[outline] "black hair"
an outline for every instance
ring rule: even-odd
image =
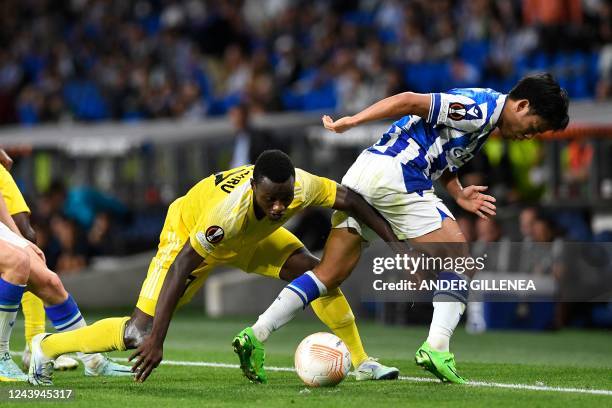
[[[289,156],[280,150],[266,150],[260,154],[256,161],[253,174],[254,181],[257,184],[265,177],[275,183],[282,183],[286,181],[291,177],[295,177],[295,168]]]
[[[513,100],[528,99],[530,107],[530,112],[539,116],[554,130],[561,130],[566,128],[569,122],[568,112],[569,100],[566,90],[562,88],[550,73],[538,73],[523,77],[514,87],[509,93],[509,97]]]

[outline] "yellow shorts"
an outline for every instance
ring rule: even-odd
[[[260,242],[256,247],[244,254],[239,254],[230,260],[220,261],[208,258],[203,266],[198,268],[191,273],[186,284],[186,288],[178,303],[179,307],[189,302],[195,294],[203,285],[209,274],[215,266],[225,264],[234,266],[246,272],[277,278],[283,265],[292,253],[304,246],[301,241],[285,228],[280,228]],[[157,252],[150,264],[147,275],[140,293],[137,308],[150,316],[154,316],[158,298],[167,273],[175,258],[189,239],[189,233],[182,223],[177,201],[170,206],[160,237],[160,241]]]
[[[0,164],[0,191],[5,201],[9,214],[13,215],[24,212],[30,214],[30,210],[16,184],[10,173]]]

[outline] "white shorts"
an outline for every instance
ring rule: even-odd
[[[358,193],[386,219],[399,239],[407,239],[419,237],[441,228],[442,220],[447,217],[456,219],[435,193],[433,188],[419,193],[407,193],[400,162],[390,156],[380,155],[364,151],[349,169],[342,180],[342,184]],[[375,240],[376,236],[366,225],[345,213],[337,210],[332,217],[332,228],[354,228],[367,241]]]
[[[21,237],[15,233],[7,226],[4,223],[0,222],[0,239],[11,244],[16,246],[20,248],[25,248],[30,245],[30,242]]]

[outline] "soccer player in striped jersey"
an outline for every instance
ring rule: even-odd
[[[535,74],[522,78],[507,95],[486,88],[454,89],[444,93],[421,94],[406,92],[383,99],[355,115],[334,120],[328,116],[322,117],[325,128],[338,133],[371,121],[400,117],[376,144],[364,150],[343,178],[342,183],[360,194],[389,222],[398,238],[409,241],[429,255],[444,257],[470,256],[465,239],[452,214],[434,192],[433,183],[437,179],[462,208],[484,218],[496,215],[495,198],[485,193],[487,186],[461,186],[456,171],[474,156],[492,134],[514,140],[530,139],[543,131],[564,129],[569,123],[567,94],[549,74]],[[327,242],[321,262],[315,269],[290,283],[250,329],[259,343],[265,341],[270,333],[290,321],[296,313],[318,296],[310,296],[306,299],[299,294],[312,286],[320,288],[320,295],[338,287],[349,275],[359,259],[362,240],[372,240],[372,235],[366,226],[346,213],[336,212],[331,220],[333,228]],[[468,293],[464,291],[435,292],[433,299],[434,310],[428,337],[416,353],[415,362],[444,381],[462,384],[466,381],[457,373],[454,356],[449,351],[450,338],[464,311]],[[438,273],[438,280],[448,281],[471,279],[456,271],[449,270]],[[456,245],[427,246],[426,243],[456,243]]]

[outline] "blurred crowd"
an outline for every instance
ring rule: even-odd
[[[90,187],[75,187],[67,188],[62,181],[53,181],[46,192],[32,202],[31,224],[36,232],[36,243],[44,251],[48,267],[60,274],[78,273],[89,264],[92,257],[119,254],[121,249],[116,246],[118,237],[115,236],[118,226],[130,217],[130,213],[125,205],[116,199]]]
[[[332,109],[355,111],[386,95],[409,89],[424,92],[460,86],[489,86],[505,92],[525,72],[545,69],[553,71],[572,98],[609,98],[612,94],[612,2],[608,0],[329,0],[233,0],[76,0],[57,2],[50,0],[3,0],[0,5],[0,123],[34,124],[44,122],[115,120],[127,121],[161,117],[190,118],[225,114],[231,107],[247,100],[257,111]]]

